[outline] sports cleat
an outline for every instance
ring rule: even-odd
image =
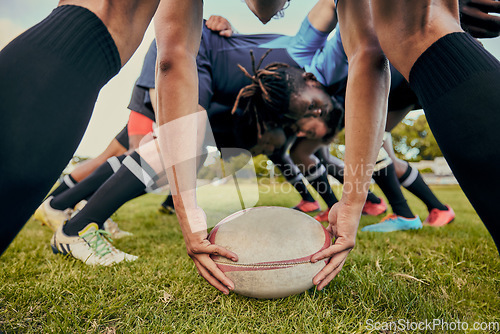
[[[137,256],[125,253],[115,248],[111,243],[111,239],[108,232],[99,229],[97,223],[89,223],[83,230],[79,232],[79,236],[68,236],[63,231],[64,224],[61,224],[51,239],[51,248],[55,254],[71,255],[73,257],[82,261],[88,265],[102,265],[107,266],[124,261],[133,261],[137,259]]]
[[[328,222],[328,220],[329,212],[331,208],[327,209],[328,210],[323,211],[314,217],[317,221],[321,223],[322,222]]]
[[[413,218],[405,218],[394,214],[390,214],[382,219],[379,223],[363,227],[361,231],[378,232],[387,232],[407,230],[411,230],[418,229],[422,228],[422,223],[419,217],[417,216]]]
[[[120,229],[117,223],[115,222],[110,218],[109,218],[105,221],[104,226],[104,230],[110,234],[113,240],[114,239],[119,239],[125,237],[134,235],[130,232],[124,231]],[[82,200],[74,207],[74,211],[70,218],[72,218],[81,211],[86,204],[87,204],[87,200]]]
[[[158,210],[158,212],[169,215],[171,215],[175,214],[175,208],[173,206],[166,204],[168,205],[164,205],[162,204]]]
[[[454,220],[455,216],[455,214],[453,210],[450,206],[446,205],[447,209],[448,210],[440,210],[436,208],[432,209],[429,214],[429,216],[425,219],[424,224],[428,224],[428,225],[436,227],[443,226],[450,223]]]
[[[318,201],[311,202],[309,201],[301,200],[299,204],[294,207],[293,208],[293,209],[307,213],[315,212],[320,210],[320,206],[318,202]]]
[[[56,231],[60,225],[62,225],[65,221],[70,219],[73,210],[69,208],[65,210],[58,210],[51,207],[50,204],[54,196],[49,196],[38,208],[34,214],[34,219],[41,222],[43,225],[47,225],[52,231]]]
[[[81,211],[86,204],[87,204],[87,200],[82,200],[76,204],[74,208],[75,213],[76,212]]]
[[[387,210],[387,205],[382,198],[380,198],[381,202],[379,203],[375,203],[368,201],[366,201],[362,211],[363,216],[364,215],[377,216],[386,212]]]
[[[114,239],[119,239],[125,237],[131,236],[134,234],[133,233],[126,231],[121,230],[116,222],[115,222],[110,218],[109,218],[105,221],[104,226],[104,228],[106,232],[110,233],[111,237]]]

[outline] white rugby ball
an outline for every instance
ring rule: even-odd
[[[217,265],[234,284],[236,293],[246,296],[257,298],[280,298],[303,292],[313,286],[312,278],[326,265],[326,261],[310,262],[311,256],[331,245],[331,239],[325,228],[313,218],[297,210],[280,207],[257,207],[240,211],[224,219],[214,227],[208,237],[211,242],[226,248],[236,253],[240,259],[236,262],[219,256],[212,256]]]

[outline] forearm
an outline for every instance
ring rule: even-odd
[[[388,97],[390,85],[390,71],[388,61],[381,49],[380,45],[374,31],[368,0],[360,1],[341,1],[338,8],[340,29],[345,50],[349,61],[348,78],[345,107],[345,136],[346,146],[344,178],[343,202],[360,212],[365,202],[375,161],[381,146],[386,121]]]
[[[199,131],[197,119],[198,87],[197,83],[196,56],[198,50],[201,34],[202,2],[198,0],[194,0],[179,2],[171,0],[165,0],[161,2],[155,22],[158,50],[156,84],[156,116],[159,127],[159,144],[174,199],[178,216],[183,232],[200,230],[199,222],[203,220],[198,217],[195,192],[196,182],[196,157],[198,153],[198,137]]]
[[[345,180],[343,196],[343,200],[352,205],[362,207],[366,199],[374,164],[382,143],[385,125],[387,105],[387,99],[390,83],[390,76],[388,64],[381,55],[378,65],[376,59],[366,62],[360,57],[350,62],[349,80],[346,97],[346,148],[344,176]]]

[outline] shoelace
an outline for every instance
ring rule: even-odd
[[[98,256],[102,257],[112,252],[114,247],[111,245],[112,239],[110,233],[99,229],[100,230],[89,231],[80,236],[85,239],[91,248]]]
[[[387,216],[382,219],[381,222],[383,222],[387,220],[391,220],[397,217],[397,215],[393,214],[391,214]]]

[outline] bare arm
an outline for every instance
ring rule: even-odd
[[[337,16],[335,4],[333,0],[319,0],[315,6],[311,10],[308,15],[309,22],[311,23],[313,27],[320,31],[325,32],[330,32],[336,27],[337,23]]]
[[[338,8],[340,31],[349,63],[349,77],[346,96],[346,130],[345,181],[342,199],[330,209],[328,230],[335,239],[334,244],[326,250],[313,256],[312,261],[317,261],[323,258],[330,258],[328,264],[313,280],[320,290],[328,284],[340,271],[349,253],[354,246],[361,213],[365,202],[376,157],[381,146],[387,111],[387,101],[390,84],[390,75],[388,63],[381,49],[374,31],[369,0],[358,0],[356,1],[340,1]]]
[[[235,285],[219,270],[209,255],[216,254],[237,260],[237,255],[211,243],[206,238],[206,217],[202,209],[197,206],[196,197],[196,157],[198,153],[198,137],[204,130],[204,126],[198,122],[197,110],[198,94],[196,59],[201,36],[202,10],[202,0],[162,0],[155,18],[155,30],[158,49],[156,83],[157,96],[156,111],[159,128],[159,144],[172,192],[177,215],[183,234],[188,254],[194,261],[198,271],[208,282],[224,293],[228,293]]]

